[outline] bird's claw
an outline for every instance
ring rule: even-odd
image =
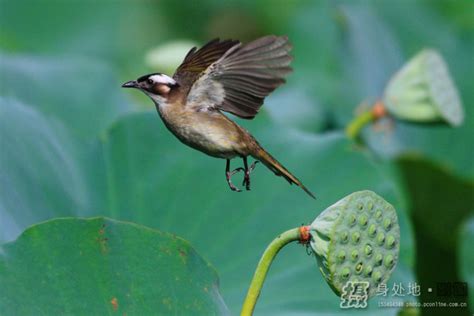
[[[255,161],[251,164],[251,165],[249,169],[249,172],[252,172],[255,168],[257,163],[259,163],[259,161],[257,160]]]
[[[244,174],[244,178],[242,184],[244,187],[245,185],[246,190],[250,190],[250,173],[255,169],[256,165],[259,161],[254,161],[248,169],[247,167],[247,163],[245,159],[244,162],[245,168],[239,167],[231,171],[229,171],[229,160],[227,161],[226,172],[226,179],[230,189],[233,191],[237,192],[241,192],[241,190],[234,185],[231,180],[231,177],[237,173],[238,173],[243,170]]]
[[[234,185],[229,179],[228,182],[228,183],[231,190],[237,192],[241,192],[241,190]]]
[[[240,168],[237,168],[232,171],[226,173],[226,177],[229,187],[232,191],[239,192],[241,192],[241,190],[234,185],[231,180],[231,177],[237,173],[241,171],[245,171],[242,167],[238,167]]]
[[[230,172],[230,176],[232,176],[237,173],[241,171],[246,171],[243,169],[245,168],[239,167]]]
[[[256,165],[259,161],[254,161],[248,170],[245,171],[244,178],[242,184],[244,187],[245,185],[246,190],[250,190],[250,173],[255,169]]]

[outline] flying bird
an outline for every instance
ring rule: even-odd
[[[222,113],[227,112],[244,119],[253,119],[257,114],[264,101],[265,97],[285,82],[284,77],[293,70],[290,66],[292,58],[289,54],[292,47],[286,36],[276,36],[272,35],[260,38],[246,44],[236,40],[224,40],[214,39],[198,49],[195,47],[190,50],[172,77],[159,73],[148,74],[123,84],[122,87],[139,89],[152,99],[162,120],[168,129],[183,143],[208,155],[226,160],[225,176],[230,190],[241,191],[231,182],[231,177],[241,171],[245,172],[242,185],[250,191],[250,175],[259,160],[275,174],[283,177],[291,184],[296,184],[312,197],[316,198],[301,182],[263,148],[249,132]],[[230,160],[237,157],[243,158],[243,166],[230,171]],[[248,155],[256,159],[249,167],[247,159]]]

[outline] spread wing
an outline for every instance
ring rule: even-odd
[[[284,77],[292,70],[289,65],[292,59],[289,54],[291,47],[286,37],[266,36],[244,45],[235,41],[223,54],[221,49],[217,53],[217,47],[224,49],[219,43],[229,43],[229,41],[215,42],[216,49],[207,48],[211,51],[202,54],[206,56],[212,56],[216,59],[204,69],[204,63],[199,63],[200,73],[194,76],[195,81],[191,87],[187,100],[187,104],[199,110],[208,110],[217,109],[231,113],[245,119],[252,119],[257,113],[263,102],[265,97],[286,81]],[[202,49],[192,53],[197,54],[210,44],[206,44]],[[178,68],[176,76],[183,76]],[[194,59],[192,55],[188,59]]]
[[[208,67],[224,55],[224,53],[234,46],[240,44],[240,41],[230,40],[221,41],[218,39],[213,39],[198,50],[195,46],[188,52],[182,63],[178,68],[172,78],[175,80],[184,88],[190,89],[194,83],[203,73]]]

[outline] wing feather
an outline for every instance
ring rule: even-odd
[[[263,37],[245,45],[233,42],[233,46],[228,47],[226,51],[219,50],[219,54],[212,52],[220,42],[210,42],[198,51],[192,53],[189,59],[193,59],[193,55],[199,54],[200,58],[211,60],[220,54],[220,57],[210,64],[203,70],[201,65],[201,71],[198,77],[194,77],[195,81],[189,93],[187,101],[194,107],[200,109],[219,109],[247,119],[253,118],[258,112],[263,103],[265,97],[285,82],[285,76],[292,71],[290,65],[292,58],[289,54],[291,47],[286,36],[278,37],[274,35]],[[187,63],[186,58],[183,64]],[[204,99],[203,95],[208,95]],[[205,52],[200,53],[201,49]]]
[[[178,68],[172,78],[177,81],[182,86],[185,88],[190,88],[193,84],[203,73],[210,65],[214,63],[226,53],[233,46],[240,44],[240,41],[228,40],[221,41],[217,38],[210,41],[199,49],[193,47],[187,54],[182,63]]]

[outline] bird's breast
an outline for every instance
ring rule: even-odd
[[[182,142],[193,148],[215,157],[230,159],[240,154],[240,150],[242,141],[241,132],[236,124],[231,121],[218,112],[205,111],[199,112],[192,110],[180,109],[173,109],[169,108],[160,109],[160,115],[168,129]]]

